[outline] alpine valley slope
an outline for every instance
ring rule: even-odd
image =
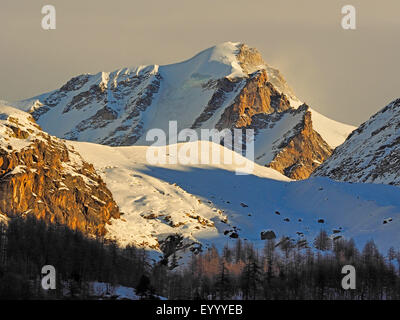
[[[164,252],[167,256],[171,254],[170,243],[177,247],[182,255],[214,245],[221,249],[225,244],[235,242],[237,238],[250,241],[260,248],[264,246],[262,231],[273,231],[276,237],[288,236],[292,241],[304,244],[306,239],[310,245],[320,229],[325,229],[334,240],[339,237],[354,238],[358,247],[363,245],[372,238],[383,251],[391,246],[400,247],[400,188],[392,186],[371,184],[355,184],[333,181],[328,178],[318,177],[300,181],[291,180],[272,169],[254,164],[254,173],[247,175],[236,175],[235,170],[243,165],[232,164],[194,165],[165,164],[161,165],[149,165],[146,159],[147,146],[114,147],[73,141],[67,143],[81,154],[85,159],[93,164],[106,183],[124,214],[123,219],[113,219],[107,227],[110,236],[122,244],[130,243]],[[233,152],[219,145],[214,145],[221,149],[220,155]],[[178,150],[187,149],[192,143],[178,144]],[[212,149],[212,142],[208,142],[208,147]]]
[[[326,176],[336,180],[343,181],[371,183],[379,183],[395,185],[400,185],[400,98],[389,104],[384,108],[373,116],[350,135],[344,143],[336,149],[332,155],[322,166],[318,168],[314,174],[316,176]]]
[[[257,50],[240,43],[225,42],[205,50],[188,60],[180,63],[162,66],[154,65],[120,69],[112,72],[103,72],[93,75],[85,74],[74,77],[59,89],[26,100],[13,103],[13,105],[29,112],[46,131],[58,137],[73,140],[91,142],[113,146],[148,145],[153,142],[146,141],[146,133],[153,128],[158,128],[168,132],[169,121],[177,121],[178,132],[185,128],[200,129],[251,128],[256,132],[255,160],[258,164],[269,166],[294,179],[305,179],[323,162],[330,156],[332,149],[341,144],[355,127],[336,122],[323,116],[302,103],[295,95],[278,70],[266,64]]]
[[[205,141],[177,144],[178,153],[190,151],[193,146],[219,149],[220,164],[201,165],[187,164],[176,164],[150,165],[146,155],[150,147],[146,146],[113,147],[84,142],[65,141],[49,135],[40,129],[29,114],[8,106],[0,106],[0,217],[19,215],[33,215],[53,223],[64,224],[88,233],[116,239],[121,245],[133,243],[168,258],[176,248],[183,257],[214,244],[219,248],[240,238],[252,242],[258,247],[264,246],[264,238],[274,236],[278,238],[286,236],[302,245],[312,242],[320,229],[325,229],[333,239],[342,236],[355,239],[357,246],[361,246],[372,238],[383,251],[391,246],[400,247],[400,189],[395,186],[338,182],[319,177],[300,181],[293,181],[273,169],[258,165],[220,145]],[[236,175],[236,169],[253,168],[252,174]],[[236,160],[231,164],[225,164],[229,158]]]

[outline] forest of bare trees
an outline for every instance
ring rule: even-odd
[[[356,247],[353,240],[340,239],[333,241],[327,236],[326,232],[322,230],[312,245],[306,246],[304,242],[296,243],[283,236],[279,241],[271,240],[266,240],[264,250],[256,250],[251,243],[238,240],[233,248],[225,247],[222,253],[213,247],[205,252],[193,257],[188,265],[179,271],[169,274],[169,281],[166,285],[156,286],[156,290],[172,299],[280,299],[400,299],[400,282],[398,265],[400,261],[400,254],[391,248],[385,258],[378,250],[373,241],[367,242],[361,253]],[[341,272],[343,265],[351,265],[355,267],[356,273],[356,290],[343,290],[341,283],[344,276]]]
[[[246,300],[321,299],[400,299],[400,253],[392,248],[385,255],[379,252],[373,241],[368,242],[360,252],[352,240],[341,239],[331,240],[323,229],[311,244],[304,241],[294,241],[286,237],[265,241],[264,249],[256,249],[250,242],[237,239],[233,247],[225,246],[221,252],[214,247],[193,255],[183,266],[178,259],[166,265],[165,260],[151,261],[146,251],[130,246],[121,249],[113,242],[89,238],[80,233],[61,226],[48,225],[33,218],[16,218],[9,221],[5,237],[0,238],[0,248],[7,248],[0,262],[0,299],[93,299],[87,289],[89,281],[96,281],[136,288],[136,293],[144,299],[151,299],[160,296],[170,299],[242,299]],[[42,266],[47,264],[54,265],[57,271],[57,290],[45,293],[40,287],[40,271]],[[343,265],[353,265],[356,271],[356,290],[343,290],[341,283],[344,276],[341,272]],[[172,255],[170,260],[176,259],[176,255]],[[177,265],[173,269],[171,263]]]

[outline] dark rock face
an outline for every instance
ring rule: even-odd
[[[30,111],[35,120],[40,120],[42,116],[52,109],[62,106],[61,118],[64,114],[68,117],[75,112],[82,111],[82,120],[77,124],[69,129],[62,137],[71,140],[81,140],[82,135],[93,130],[105,128],[108,133],[92,142],[110,145],[133,145],[142,134],[143,124],[139,116],[151,105],[154,96],[159,90],[162,76],[154,70],[150,68],[137,73],[120,70],[111,74],[105,73],[98,75],[81,75],[73,78],[60,88],[49,94],[35,106]],[[119,126],[112,126],[118,121]],[[97,110],[93,115],[93,110]]]
[[[234,238],[235,239],[239,237],[238,233],[234,232],[233,231],[230,235],[230,238]]]
[[[126,146],[135,144],[140,137],[144,134],[143,129],[144,124],[142,119],[140,119],[140,115],[145,112],[152,102],[155,96],[158,92],[160,88],[162,78],[160,74],[158,73],[154,75],[152,73],[139,76],[131,81],[124,82],[119,83],[120,88],[116,87],[114,90],[116,91],[116,97],[120,98],[120,95],[125,95],[127,99],[127,103],[125,107],[126,112],[127,112],[121,120],[121,125],[111,132],[110,137],[106,137],[99,142],[106,145],[119,146],[123,145]],[[138,96],[132,98],[128,98],[130,92],[129,88],[131,85],[131,90],[137,86],[142,86],[143,86]],[[90,120],[93,122],[97,121],[95,116]],[[114,119],[110,119],[106,124],[112,123]],[[140,83],[144,81],[144,85]],[[122,90],[122,94],[118,92]]]
[[[342,145],[335,149],[330,159],[315,171],[313,175],[318,176],[326,176],[339,181],[374,183],[381,183],[395,185],[400,185],[400,99],[397,99],[373,116],[352,133]]]
[[[106,232],[105,226],[112,218],[120,218],[120,212],[110,192],[91,164],[82,160],[79,154],[59,140],[41,131],[32,118],[25,120],[31,122],[31,128],[27,127],[16,118],[9,116],[1,125],[6,132],[0,145],[4,145],[4,141],[10,140],[11,149],[0,147],[0,213],[7,216],[26,215],[33,215],[48,222],[65,225],[73,229],[78,229],[87,234],[103,236]],[[20,139],[26,146],[14,150],[12,142]]]
[[[203,86],[204,89],[211,89],[215,90],[210,100],[205,108],[201,114],[195,120],[191,128],[194,129],[200,128],[202,124],[211,118],[218,109],[220,109],[226,100],[228,94],[234,91],[239,89],[240,85],[243,80],[224,78],[217,80],[211,80],[204,85]]]
[[[274,231],[270,230],[266,231],[262,231],[261,234],[261,240],[271,240],[276,238],[276,235]]]

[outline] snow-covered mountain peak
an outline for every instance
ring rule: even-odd
[[[225,77],[231,78],[242,77],[246,77],[247,73],[241,67],[237,56],[240,50],[241,43],[226,42],[214,46],[204,50],[187,60],[179,63],[162,66],[160,72],[170,82],[176,82],[181,83],[189,79],[196,81],[215,79],[219,79]]]
[[[272,159],[278,156],[284,164],[278,165],[280,172],[294,172],[291,168],[297,168],[296,172],[303,172],[298,178],[306,178],[317,164],[322,162],[330,155],[331,149],[340,144],[354,128],[331,120],[311,110],[310,122],[303,112],[292,112],[303,104],[296,96],[279,71],[266,63],[258,50],[240,42],[224,42],[204,50],[186,61],[167,65],[152,65],[124,68],[109,72],[100,72],[93,75],[83,74],[71,79],[59,89],[13,104],[31,113],[34,118],[47,132],[61,138],[117,146],[140,145],[150,145],[154,141],[147,141],[146,133],[155,127],[169,134],[169,121],[177,121],[177,132],[189,128],[199,133],[201,129],[258,129],[257,139],[269,142],[265,144],[257,143],[256,157],[261,165],[271,165],[261,159]],[[321,151],[317,154],[298,149],[290,151],[290,159],[283,159],[282,152],[284,147],[289,147],[293,139],[299,139],[297,146],[312,146]],[[306,170],[302,169],[305,163],[314,164]],[[275,145],[274,151],[264,148],[271,144]],[[278,145],[273,141],[285,141]],[[273,113],[278,116],[267,117]],[[313,133],[315,130],[322,138]]]
[[[251,48],[246,44],[239,42],[223,42],[202,51],[191,58],[180,63],[172,64],[161,67],[170,73],[173,69],[179,74],[179,78],[190,76],[194,78],[205,77],[205,76],[216,79],[226,77],[231,79],[238,78],[244,78],[257,71],[266,69],[268,74],[279,88],[281,92],[289,92],[294,96],[293,90],[287,84],[278,70],[270,66],[264,61],[260,52],[255,48]]]

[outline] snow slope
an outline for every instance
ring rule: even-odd
[[[318,132],[321,136],[332,148],[336,148],[344,142],[350,133],[357,128],[354,126],[335,121],[323,115],[312,109],[311,108],[311,113],[314,130]]]
[[[121,300],[140,300],[140,296],[136,295],[136,291],[134,288],[122,286],[114,286],[108,283],[100,282],[90,282],[89,285],[89,294],[100,299],[112,299]],[[68,293],[64,294],[67,295]]]
[[[374,239],[379,247],[384,250],[392,246],[400,248],[400,189],[392,186],[369,184],[353,184],[333,181],[327,178],[313,178],[301,181],[291,181],[273,170],[254,164],[254,173],[249,175],[235,175],[236,165],[179,165],[175,164],[157,165],[149,165],[144,156],[148,147],[139,146],[125,147],[111,147],[79,142],[69,142],[86,160],[93,163],[106,182],[121,210],[124,214],[122,220],[114,220],[108,228],[110,236],[125,244],[132,242],[158,250],[157,243],[171,234],[183,234],[186,243],[199,242],[205,247],[215,244],[219,247],[237,240],[231,237],[236,234],[242,239],[254,242],[256,246],[262,247],[264,243],[259,235],[262,231],[273,230],[278,238],[285,235],[295,240],[306,239],[311,242],[322,227],[333,237],[341,235],[348,238],[353,237],[359,247],[369,240]],[[390,223],[383,222],[391,217]],[[180,144],[178,150],[187,144]]]
[[[142,298],[136,294],[135,288],[118,285],[113,285],[109,283],[99,282],[90,282],[88,290],[90,295],[100,300],[104,299],[129,300],[139,300]],[[156,296],[155,297],[161,300],[168,300],[164,297]],[[67,297],[68,292],[64,293]]]
[[[154,167],[148,165],[146,154],[149,147],[140,146],[128,147],[111,147],[94,144],[77,142],[67,142],[87,160],[94,164],[99,173],[105,180],[121,210],[124,214],[120,220],[114,220],[109,228],[110,234],[123,244],[133,243],[148,247],[158,249],[158,240],[162,240],[171,234],[177,233],[182,234],[189,240],[213,238],[218,237],[218,229],[225,225],[226,216],[223,211],[213,204],[213,198],[219,197],[217,192],[210,198],[188,192],[177,184],[172,175],[166,182],[158,177],[156,173],[171,170],[186,172],[193,170],[207,170],[208,166],[198,165],[191,165],[187,166],[176,164],[159,165]],[[289,179],[272,169],[259,166],[229,150],[217,144],[206,142],[206,148],[210,148],[209,155],[214,147],[220,151],[221,160],[223,161],[225,152],[231,157],[233,164],[223,165],[211,165],[210,173],[217,169],[226,171],[236,176],[236,169],[243,168],[249,163],[254,166],[254,175],[285,181],[289,181]],[[203,150],[200,142],[178,144],[178,151],[190,145],[199,145],[199,150]],[[190,180],[194,187],[198,183],[194,180]]]

